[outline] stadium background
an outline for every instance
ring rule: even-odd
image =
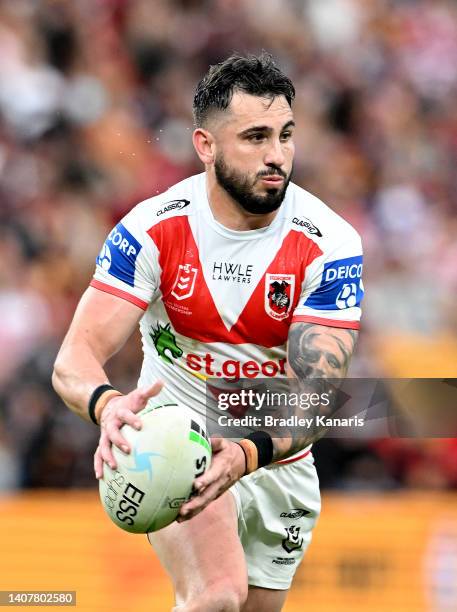
[[[457,377],[457,172],[457,4],[450,0],[90,0],[0,1],[0,589],[77,589],[80,609],[168,610],[172,601],[169,584],[144,539],[123,533],[108,522],[98,504],[91,463],[98,431],[66,410],[50,388],[51,366],[75,307],[93,272],[94,260],[107,232],[132,205],[201,169],[191,147],[191,104],[194,85],[210,65],[233,51],[270,51],[296,84],[297,153],[294,180],[324,200],[358,229],[364,239],[366,296],[361,337],[351,370],[353,377]],[[323,490],[323,512],[310,550],[300,570],[285,610],[457,610],[457,440],[420,440],[381,439],[367,443],[347,440],[323,440],[314,448]],[[134,338],[110,364],[110,377],[122,391],[135,385],[140,357],[139,338]]]

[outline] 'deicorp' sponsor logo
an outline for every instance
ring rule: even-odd
[[[176,200],[172,200],[166,203],[165,203],[164,207],[157,211],[156,216],[160,216],[169,212],[173,210],[180,210],[186,207],[190,204],[190,201],[186,199],[178,199]]]
[[[291,222],[301,227],[308,231],[310,234],[315,235],[319,237],[323,237],[321,232],[308,218],[302,217],[294,217]]]
[[[265,309],[268,315],[274,319],[279,320],[285,319],[289,316],[294,294],[295,280],[295,275],[291,274],[273,274],[267,273],[265,280]]]
[[[142,246],[121,222],[119,223],[109,234],[96,260],[97,265],[114,277],[124,282],[134,288],[135,271],[136,260],[141,250]]]
[[[309,296],[303,305],[320,310],[329,310],[349,308],[360,305],[364,292],[362,280],[363,260],[362,255],[350,257],[337,260],[324,264],[320,286]]]

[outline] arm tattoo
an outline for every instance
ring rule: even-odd
[[[301,323],[292,324],[289,332],[288,363],[294,374],[298,379],[315,378],[343,378],[347,371],[358,333],[353,330],[327,327],[320,325]]]
[[[315,393],[319,388],[319,380],[312,381],[309,379],[343,379],[347,372],[358,334],[355,330],[323,326],[309,323],[294,323],[289,329],[288,350],[288,363],[290,375],[296,379],[301,392],[309,391]],[[297,452],[324,435],[325,427],[315,427],[312,429],[304,429],[302,433],[296,431],[289,437],[273,438],[274,460],[287,457]],[[318,406],[308,409],[306,416],[310,417],[327,416],[332,415],[332,406]],[[289,416],[291,411],[289,407]]]

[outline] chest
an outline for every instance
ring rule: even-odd
[[[320,253],[315,244],[300,232],[296,231],[271,233],[255,240],[232,240],[203,228],[191,231],[187,217],[178,217],[153,228],[151,236],[158,247],[160,271],[160,291],[162,300],[172,325],[179,333],[203,342],[227,342],[233,344],[251,343],[269,347],[283,345],[286,340],[293,312],[299,300],[308,264]]]

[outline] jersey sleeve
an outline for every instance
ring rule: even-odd
[[[90,285],[95,288],[120,297],[146,310],[157,288],[157,259],[156,247],[142,226],[141,216],[135,208],[113,228],[107,237],[96,259],[96,270]]]
[[[299,301],[292,317],[292,322],[306,322],[351,329],[359,329],[360,324],[361,310],[360,306],[364,293],[362,278],[363,260],[361,238],[354,229],[354,235],[327,254],[325,252],[313,261],[306,271],[306,275]]]

